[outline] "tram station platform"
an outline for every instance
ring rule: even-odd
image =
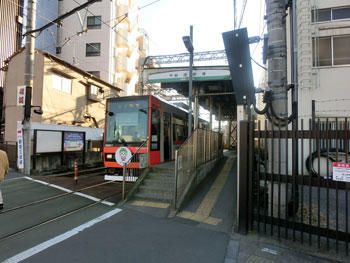
[[[65,218],[60,221],[53,222],[53,227],[45,226],[42,230],[31,231],[31,237],[24,238],[17,238],[27,242],[9,243],[0,244],[0,248],[6,248],[6,256],[0,251],[0,261],[9,262],[142,262],[165,262],[174,263],[199,262],[204,263],[221,262],[225,263],[248,262],[336,262],[306,253],[299,248],[285,245],[251,234],[245,236],[234,233],[234,228],[236,221],[237,162],[235,153],[227,151],[208,177],[200,185],[193,195],[191,199],[176,216],[170,217],[164,212],[165,208],[144,205],[140,206],[128,204],[122,207],[112,206],[101,206],[93,214],[101,213],[98,217],[91,219],[82,212],[71,219]],[[35,242],[37,235],[46,237],[47,241]],[[10,179],[19,175],[10,175]],[[88,222],[82,223],[84,217]]]

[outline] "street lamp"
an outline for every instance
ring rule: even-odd
[[[192,75],[193,67],[193,53],[194,49],[193,44],[193,27],[191,24],[190,29],[190,36],[183,36],[183,41],[186,48],[190,54],[189,75],[189,103],[188,122],[188,137],[190,137],[192,133],[192,85],[193,80],[192,82],[193,73]]]

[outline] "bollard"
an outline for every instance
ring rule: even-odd
[[[77,160],[75,160],[74,165],[74,176],[75,184],[77,184],[78,180],[78,173]]]

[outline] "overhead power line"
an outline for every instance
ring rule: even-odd
[[[83,4],[60,16],[54,20],[39,28],[40,29],[31,30],[25,33],[24,36],[26,36],[33,33],[40,32],[53,25],[54,24],[58,24],[64,19],[72,15],[78,11],[85,8],[90,5],[94,3],[99,0],[91,0]]]

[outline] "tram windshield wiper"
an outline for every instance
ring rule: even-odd
[[[147,115],[147,111],[144,109],[139,109],[139,111]]]

